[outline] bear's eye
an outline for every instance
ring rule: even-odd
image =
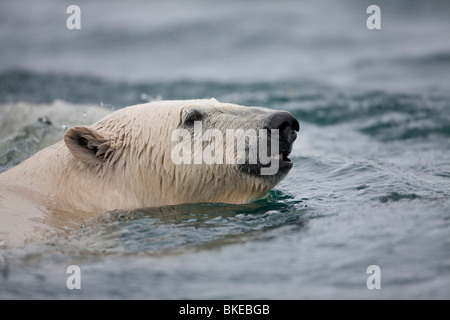
[[[198,111],[193,111],[195,112],[192,112],[186,117],[185,122],[186,125],[193,126],[195,121],[201,121],[203,117],[202,116]]]

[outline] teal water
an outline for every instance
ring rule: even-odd
[[[264,198],[246,205],[212,204],[206,203],[110,212],[100,224],[85,225],[62,241],[18,249],[0,248],[0,298],[127,299],[450,299],[450,50],[447,2],[380,2],[383,29],[370,34],[365,25],[367,3],[352,0],[343,4],[307,2],[303,5],[288,1],[255,3],[248,0],[208,6],[202,1],[153,5],[142,3],[79,2],[85,19],[80,33],[70,33],[65,27],[65,6],[53,1],[32,5],[34,10],[23,10],[21,1],[0,3],[0,172],[12,167],[44,147],[60,139],[68,126],[97,120],[100,114],[153,99],[185,99],[214,97],[221,101],[288,110],[298,118],[302,127],[290,157],[295,165],[287,177]],[[67,266],[75,264],[81,267],[81,290],[67,290]],[[369,290],[366,285],[369,265],[381,267],[381,290]]]

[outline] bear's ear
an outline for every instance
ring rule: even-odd
[[[112,156],[113,152],[110,140],[105,137],[97,131],[89,127],[73,127],[66,132],[64,136],[64,140],[67,147],[75,158],[81,161],[88,166],[94,166],[103,164],[106,160]]]

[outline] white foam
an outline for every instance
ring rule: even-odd
[[[111,109],[99,105],[89,104],[74,104],[60,100],[56,100],[50,104],[36,104],[23,102],[4,104],[0,106],[0,141],[15,135],[24,127],[42,119],[49,121],[55,126],[64,130],[77,125],[90,125],[112,112]]]

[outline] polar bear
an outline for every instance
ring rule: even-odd
[[[293,164],[288,157],[299,130],[299,123],[289,112],[257,107],[248,107],[226,103],[221,103],[214,99],[201,100],[159,101],[127,107],[111,113],[91,126],[74,127],[66,131],[63,140],[42,150],[27,160],[0,175],[0,241],[21,243],[47,237],[47,232],[58,233],[78,227],[86,220],[99,213],[115,210],[126,210],[175,204],[204,202],[241,204],[249,202],[264,195],[286,176]],[[264,162],[258,156],[256,162],[249,162],[250,151],[256,145],[269,152],[271,164]],[[218,147],[237,140],[243,141],[244,153],[239,153],[237,147],[211,151],[208,147],[214,146]],[[269,138],[275,132],[277,148],[272,145],[273,139],[263,140],[260,135],[244,136],[251,130],[262,132],[266,131]],[[205,133],[212,130],[213,135],[196,141],[195,137],[198,127]],[[272,174],[261,175],[262,170],[275,162],[277,170]],[[207,161],[201,156],[209,154],[215,156],[220,155],[223,159],[215,158],[215,162]],[[227,132],[234,135],[222,139],[218,134]]]

